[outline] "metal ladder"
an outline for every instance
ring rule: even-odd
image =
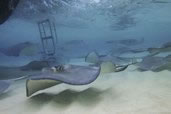
[[[56,31],[56,27],[54,23],[51,23],[49,19],[45,19],[47,20],[40,21],[39,20],[38,25],[40,36],[41,41],[43,50],[42,55],[43,53],[43,58],[47,59],[51,58],[55,58],[56,46],[57,42],[58,44],[58,39]]]

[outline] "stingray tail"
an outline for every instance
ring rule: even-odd
[[[23,76],[18,78],[10,79],[8,80],[11,81],[17,81],[28,78],[30,76],[26,75],[28,76]]]
[[[126,66],[118,66],[116,67],[116,71],[114,72],[119,72],[123,71],[127,68],[128,68],[129,65],[124,65]]]

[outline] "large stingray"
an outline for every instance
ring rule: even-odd
[[[46,71],[39,74],[34,75],[29,78],[26,83],[27,96],[31,96],[34,93],[40,90],[42,90],[58,84],[60,83],[64,83],[74,85],[84,85],[89,84],[95,80],[97,80],[96,79],[100,73],[100,67],[91,66],[87,66],[71,65],[63,65],[59,67],[53,67],[49,69],[51,70],[44,70]]]

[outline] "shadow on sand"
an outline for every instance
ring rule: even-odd
[[[104,91],[99,90],[94,88],[90,88],[84,91],[78,92],[77,92],[69,90],[64,91],[58,94],[54,94],[42,93],[32,97],[28,100],[27,105],[27,106],[32,108],[33,109],[38,110],[42,108],[45,105],[51,102],[53,105],[51,106],[64,109],[70,106],[73,102],[77,102],[78,103],[82,106],[86,107],[90,107],[94,106],[100,102],[103,98],[100,96],[104,93],[105,93],[111,89],[108,89]]]
[[[0,100],[5,99],[12,96],[12,92],[10,90],[9,92],[1,93],[0,96]]]

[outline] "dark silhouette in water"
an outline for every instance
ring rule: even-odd
[[[19,2],[19,0],[0,0],[0,24],[4,23],[8,18],[9,18],[13,11],[16,7]]]
[[[138,45],[144,43],[144,38],[139,39],[141,40],[134,39],[130,39],[116,40],[111,40],[105,42],[108,44],[121,44],[127,46],[131,46]]]
[[[1,52],[6,55],[9,56],[19,56],[21,51],[25,48],[30,46],[33,45],[31,42],[22,42],[24,43],[20,43],[15,45],[8,48],[1,48],[0,51]]]
[[[127,46],[131,45],[135,45],[142,44],[144,42],[144,38],[143,38],[139,40],[133,39],[129,39],[121,40],[118,42],[124,45],[129,45]]]
[[[33,61],[28,64],[20,67],[12,67],[0,66],[0,80],[5,80],[19,78],[22,76],[30,75],[38,72],[41,72],[42,68],[47,67],[49,67],[49,65],[47,61]]]
[[[165,43],[161,46],[157,48],[156,47],[154,48],[148,48],[147,51],[148,51],[153,55],[155,55],[159,53],[166,52],[170,52],[171,50],[171,42],[166,42],[168,43]]]
[[[171,3],[171,2],[167,1],[157,0],[153,0],[150,2],[155,3]]]

